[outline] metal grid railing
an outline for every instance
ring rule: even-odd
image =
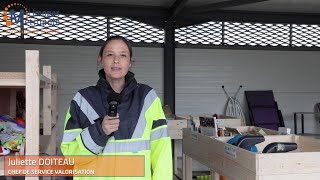
[[[289,46],[290,42],[290,24],[273,24],[251,23],[225,22],[224,30],[225,28],[224,39],[223,44],[228,45],[254,46]]]
[[[222,22],[212,21],[202,24],[175,29],[175,42],[179,44],[190,45],[233,46],[262,47],[320,47],[320,25],[288,24],[254,23]],[[61,40],[68,41],[73,40],[86,42],[87,41],[93,42],[105,40],[108,36],[115,35],[121,35],[133,42],[146,44],[151,43],[164,43],[164,30],[150,25],[129,19],[117,17],[110,18],[99,16],[95,17],[91,16],[63,15],[57,15],[53,24],[50,19],[42,16],[36,16],[31,14],[28,18],[28,22],[48,22],[44,24],[28,23],[24,26],[24,30],[23,39],[34,39]],[[18,39],[22,37],[20,23],[8,26],[2,17],[0,20],[0,39],[5,38]],[[4,15],[3,11],[0,11],[0,16],[3,17]],[[18,17],[18,11],[14,14]]]
[[[185,27],[178,29],[175,30],[175,41],[181,44],[187,44],[185,43],[196,44],[212,44],[217,45],[221,44],[222,30],[222,23],[220,22],[208,22],[198,25]]]
[[[291,43],[290,40],[290,24],[278,24],[256,23],[249,23],[227,22],[210,22],[197,25],[180,28],[175,30],[175,41],[180,44],[201,44],[208,45],[231,46],[251,46],[249,47],[257,46],[255,47],[264,46],[276,46],[289,47]],[[318,31],[320,34],[320,30],[315,30]]]
[[[298,25],[294,24],[292,27],[292,46],[301,47],[320,47],[320,26],[318,25]]]
[[[162,29],[157,28],[147,24],[132,20],[118,17],[113,17],[115,18],[110,19],[110,35],[120,35],[125,37],[129,40],[134,42],[155,43],[163,43],[164,41],[164,30]]]
[[[86,41],[84,40],[96,41],[103,40],[107,38],[107,34],[103,31],[107,28],[107,18],[99,16],[100,17],[84,16],[80,16],[72,15],[68,16],[64,15],[58,15],[58,23],[54,25],[36,25],[38,26],[32,25],[25,25],[25,29],[27,29],[31,32],[36,32],[34,33],[25,34],[25,38],[29,38],[42,39],[47,38],[53,40],[61,39],[64,40],[71,40]],[[38,21],[44,18],[41,16],[32,16],[33,20]]]
[[[27,20],[33,23],[26,23],[24,26],[24,38],[27,39],[31,38],[38,39],[61,40],[94,41],[105,40],[108,36],[115,35],[121,35],[133,42],[152,43],[164,43],[164,30],[136,21],[128,19],[115,17],[116,18],[108,18],[100,16],[96,17],[89,16],[65,15],[58,15],[53,19],[48,18],[31,14],[30,15]],[[0,38],[2,37],[15,38],[20,37],[20,22],[18,25],[14,23],[10,26],[6,26],[5,21],[1,18],[0,23],[1,29],[4,29],[0,33]],[[15,15],[19,15],[17,11]],[[0,13],[3,17],[3,12]],[[41,22],[43,23],[36,23]]]

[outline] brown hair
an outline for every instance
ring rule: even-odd
[[[117,36],[119,35],[115,36],[112,36],[107,39],[102,45],[99,52],[99,55],[102,59],[103,52],[105,47],[110,41],[115,40],[120,40],[124,42],[127,46],[129,50],[130,56],[131,59],[132,57],[132,48],[128,40],[125,38],[121,36]]]

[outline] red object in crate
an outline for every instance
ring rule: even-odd
[[[25,120],[23,118],[17,117],[16,116],[16,121],[18,124],[25,125]]]

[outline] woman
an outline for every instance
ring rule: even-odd
[[[101,47],[98,60],[103,68],[99,72],[99,79],[96,86],[89,87],[79,90],[71,102],[66,118],[63,139],[61,146],[62,154],[67,155],[140,155],[144,156],[144,177],[103,177],[103,179],[151,179],[172,180],[172,160],[171,141],[168,135],[166,122],[160,100],[153,89],[146,85],[137,83],[133,73],[128,70],[132,65],[132,49],[127,40],[120,36],[114,36],[107,39]],[[121,95],[121,101],[118,107],[116,116],[112,117],[108,116],[110,96]]]

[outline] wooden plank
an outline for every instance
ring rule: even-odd
[[[25,80],[26,77],[26,73],[24,72],[0,72],[0,79],[21,79]]]
[[[188,127],[188,121],[186,118],[180,117],[176,117],[176,119],[172,120],[167,120],[168,132],[170,137],[173,141],[174,150],[173,154],[174,168],[174,172],[177,176],[179,173],[177,164],[178,160],[178,156],[182,157],[181,156],[182,153],[178,151],[177,142],[177,140],[181,140],[182,138],[182,129]]]
[[[260,175],[259,180],[315,180],[319,179],[320,175],[320,173],[313,173],[309,174],[303,173],[301,174],[289,174],[275,175],[271,175],[261,176]]]
[[[40,82],[42,82],[46,84],[49,84],[51,81],[51,79],[46,76],[47,75],[41,74],[39,76]]]
[[[51,135],[52,123],[51,124],[52,120],[51,111],[52,104],[51,97],[52,99],[51,84],[51,66],[43,66],[43,74],[45,77],[49,79],[50,80],[46,82],[47,84],[43,90],[43,129],[43,135]]]
[[[188,156],[185,154],[183,154],[183,180],[192,180],[192,158]]]
[[[230,180],[237,180],[242,179],[251,180],[255,180],[256,175],[254,171],[248,169],[245,167],[251,164],[255,164],[255,161],[249,163],[245,162],[243,164],[239,163],[235,163],[232,159],[227,158],[226,156],[222,156],[211,152],[208,156],[211,162],[208,167],[219,174],[224,176],[228,178]]]
[[[296,142],[298,143],[298,147],[299,151],[308,152],[319,152],[320,150],[320,144],[318,138],[316,141],[313,137],[299,136],[295,136],[296,138]]]
[[[208,152],[210,142],[212,139],[208,137],[206,138],[201,138],[199,137],[204,135],[202,135],[198,133],[196,132],[192,132],[189,130],[185,130],[184,128],[183,135],[183,145],[182,150],[183,148],[183,153],[189,156],[207,166],[209,166],[211,162],[208,160],[208,156],[209,150]],[[198,134],[200,135],[201,136],[198,136]]]
[[[24,87],[26,84],[25,77],[26,79],[26,74],[23,72],[0,72],[0,86],[5,87],[7,86],[12,87]]]
[[[258,170],[257,175],[261,176],[266,175],[270,175],[293,174],[320,174],[320,170],[319,166],[320,162],[320,152],[297,152],[295,153],[280,153],[264,154],[260,154],[256,157],[258,157],[258,165],[259,169]]]
[[[172,130],[168,129],[168,131],[170,138],[175,140],[176,139],[182,139],[182,130],[180,129],[181,130],[176,129]]]
[[[51,96],[51,104],[52,104],[51,108],[52,112],[52,116],[51,121],[52,119],[52,124],[56,124],[56,123],[58,119],[58,91],[57,93],[58,89],[58,80],[57,75],[56,73],[52,73],[51,79],[52,77],[52,82],[51,87],[52,85]]]
[[[39,51],[35,50],[26,50],[26,107],[26,155],[39,155],[39,112],[40,89],[39,64]],[[26,177],[25,180],[38,180],[40,177]]]
[[[177,146],[178,141],[182,141],[180,140],[173,140],[173,160],[174,174],[177,174],[178,172],[178,155],[182,155],[181,154],[178,150],[178,144]]]
[[[26,84],[25,79],[0,79],[0,86],[5,87],[5,86],[10,87],[25,87]]]
[[[20,146],[20,149],[18,153],[18,155],[22,155],[20,156],[25,155],[25,148],[26,144],[24,143],[26,143],[24,140]]]
[[[39,155],[39,102],[40,96],[39,98],[40,89],[39,91],[40,86],[39,71],[39,51],[33,50],[26,50],[26,155]]]
[[[189,120],[181,118],[183,119],[181,120],[167,120],[168,131],[169,135],[171,138],[172,139],[182,139],[182,130],[183,128],[187,128],[188,126],[188,121]]]
[[[180,130],[184,128],[187,128],[188,120],[186,119],[182,120],[167,120],[167,125],[169,130],[179,129]]]
[[[4,176],[4,156],[0,156],[0,176]]]
[[[298,146],[298,150],[287,153],[261,154],[257,155],[259,164],[259,170],[258,175],[267,175],[290,174],[309,174],[320,173],[320,167],[319,169],[320,159],[320,140],[310,137],[306,137],[291,135],[287,135],[283,136],[265,136],[266,141],[262,144],[262,146],[272,142],[296,142]],[[272,164],[272,166],[269,165]]]
[[[210,168],[209,165],[211,165],[214,160],[211,156],[215,153],[214,157],[215,156],[221,156],[231,160],[235,163],[242,164],[247,169],[255,172],[255,162],[256,154],[234,146],[236,153],[235,157],[227,155],[225,149],[226,141],[232,137],[226,137],[212,138],[201,134],[197,132],[192,132],[188,129],[184,129],[183,134],[183,149],[184,153],[189,154],[198,158],[202,163]],[[207,151],[211,149],[213,151]]]
[[[240,119],[235,118],[232,118],[228,119],[215,119],[218,126],[219,127],[238,127],[243,125],[242,122],[242,120]]]
[[[57,153],[57,126],[53,126],[55,127],[52,129],[53,134],[52,132],[51,138],[50,151],[47,152],[52,155],[56,155]]]

